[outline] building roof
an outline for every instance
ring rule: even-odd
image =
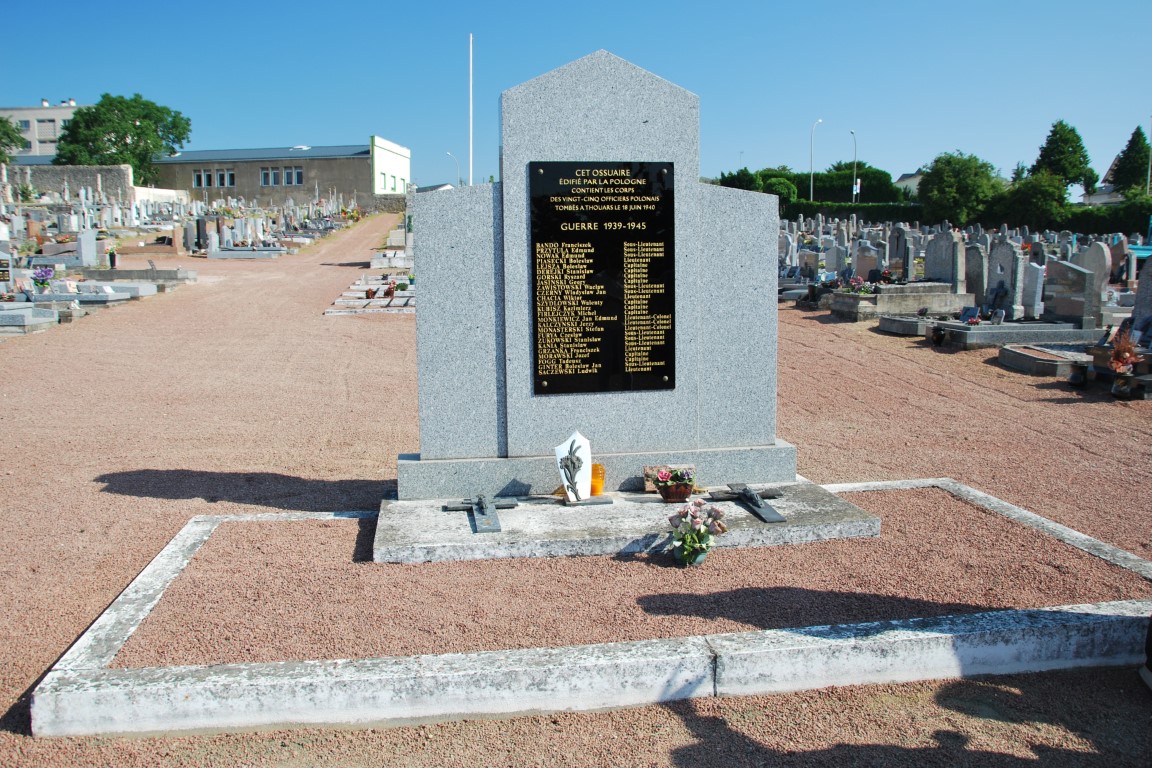
[[[292,147],[284,147],[253,149],[235,149],[182,151],[170,156],[157,158],[154,162],[160,164],[207,163],[250,161],[308,159],[325,158],[369,158],[371,148],[365,144],[318,147],[303,145]]]
[[[10,156],[10,165],[53,165],[54,155],[20,155],[14,154]]]

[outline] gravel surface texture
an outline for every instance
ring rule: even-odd
[[[157,266],[195,268],[201,281],[168,294],[104,311],[49,332],[0,341],[0,578],[0,699],[0,766],[716,765],[1148,765],[1152,747],[1152,695],[1129,668],[814,691],[780,696],[703,700],[595,714],[564,714],[394,729],[320,729],[162,738],[34,739],[28,735],[27,694],[39,678],[191,516],[199,514],[372,509],[394,483],[396,454],[416,451],[414,316],[323,317],[322,312],[359,275],[395,220],[379,216],[301,252],[263,263],[159,258]],[[597,558],[523,566],[527,579],[512,590],[544,589],[575,606],[572,591],[594,592],[605,579],[625,593],[599,598],[584,609],[583,629],[567,629],[538,597],[509,613],[457,622],[419,587],[453,567],[380,567],[353,560],[367,549],[355,524],[241,524],[222,527],[158,611],[203,589],[221,614],[239,617],[250,606],[308,627],[300,598],[276,574],[325,596],[339,577],[352,593],[376,589],[386,570],[424,623],[408,632],[395,628],[363,648],[507,645],[507,622],[552,646],[602,632],[593,615],[603,606],[613,634],[685,625],[738,629],[824,622],[932,609],[1146,597],[1147,584],[936,492],[876,492],[852,498],[885,516],[885,535],[846,558],[836,544],[779,549],[789,568],[760,553],[722,552],[688,575],[654,560]],[[820,483],[949,476],[1146,558],[1152,556],[1152,402],[1115,402],[1104,390],[1076,393],[1061,381],[1010,373],[995,364],[995,350],[949,353],[817,313],[781,309],[779,435],[799,447],[799,472]],[[386,621],[354,605],[331,608],[337,626],[298,644],[266,620],[230,626],[240,640],[222,642],[223,656],[354,648]],[[119,662],[147,653],[185,657],[203,652],[204,636],[146,642],[147,625]],[[213,588],[212,560],[232,549],[234,590]],[[465,605],[469,581],[437,586],[456,605]],[[788,601],[813,606],[802,623],[787,619]],[[764,572],[762,579],[732,575],[737,561]],[[515,570],[506,563],[483,565],[501,576]],[[555,575],[575,578],[570,587],[552,582]]]
[[[555,558],[432,563],[414,566],[352,562],[362,525],[355,520],[222,524],[118,656],[114,666],[138,667],[444,653],[570,645],[968,613],[999,608],[1030,607],[1152,597],[1152,585],[1139,576],[955,498],[940,489],[846,494],[847,499],[882,517],[882,537],[770,548],[715,550],[699,568],[680,570],[669,556]],[[661,509],[653,514],[653,527],[664,525]]]

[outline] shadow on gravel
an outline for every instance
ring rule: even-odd
[[[323,266],[346,267],[360,269],[370,269],[371,261],[353,261],[351,262],[334,263],[328,262],[322,262],[321,265]]]
[[[817,626],[898,620],[913,617],[934,617],[983,612],[997,609],[988,606],[959,603],[944,603],[874,594],[817,590],[789,587],[746,588],[703,594],[671,593],[642,596],[636,602],[647,614],[659,616],[695,616],[710,619],[726,619],[763,630],[805,628],[806,633]],[[882,624],[876,627],[877,634],[888,628]]]
[[[971,768],[1011,768],[1022,767],[1139,765],[1139,762],[1116,762],[1117,753],[1111,750],[1109,757],[1033,743],[1031,748],[1036,758],[1018,757],[1002,753],[969,747],[970,738],[959,731],[939,729],[931,733],[932,746],[910,747],[882,744],[840,744],[812,751],[778,750],[767,747],[743,731],[759,732],[768,729],[776,733],[782,728],[769,706],[742,714],[735,729],[725,717],[701,714],[695,701],[688,699],[663,705],[680,718],[696,739],[696,743],[674,749],[670,755],[671,765],[695,768],[699,766],[723,766],[730,768],[749,766],[764,766],[796,768],[835,766],[967,766]],[[844,713],[844,731],[851,733],[851,713]],[[1025,727],[1015,741],[1034,741]]]
[[[103,492],[135,497],[177,500],[199,498],[212,503],[225,502],[263,506],[286,511],[313,512],[334,512],[378,509],[382,498],[395,496],[395,481],[345,480],[316,480],[271,473],[220,472],[145,469],[105,474],[97,477],[94,481],[106,484]]]

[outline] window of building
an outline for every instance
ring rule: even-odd
[[[204,187],[213,187],[213,174],[211,170],[204,170],[203,173]]]
[[[395,192],[397,188],[396,184],[397,182],[396,176],[393,175],[391,178],[391,191]]]
[[[37,123],[39,124],[50,125],[48,124],[54,125],[56,121],[54,118],[40,118],[42,119],[37,119]]]
[[[193,188],[200,188],[203,186],[202,173],[200,170],[193,170]]]
[[[18,120],[18,129],[22,132],[26,132],[30,129],[31,125],[29,120]]]
[[[222,170],[218,170],[216,173],[218,187],[226,187],[226,172]]]
[[[400,187],[401,187],[400,191],[406,193],[407,189],[407,183],[405,179],[401,177],[400,182]]]
[[[225,186],[231,187],[236,187],[235,178],[235,174],[234,169],[227,169],[225,172],[227,185]]]
[[[299,166],[293,167],[284,167],[284,184],[287,186],[298,186],[303,185],[304,179],[303,168]]]
[[[271,170],[273,170],[269,167],[263,167],[260,169],[261,179],[261,186],[273,186]]]
[[[30,140],[24,140],[22,149],[25,150],[29,150],[32,148],[32,144]]]
[[[271,170],[271,186],[279,186],[281,177],[281,169],[278,167],[272,167]]]

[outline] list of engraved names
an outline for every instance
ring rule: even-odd
[[[542,394],[674,387],[674,299],[672,178],[670,163],[613,163],[543,162],[530,164],[532,208],[532,249],[534,288],[535,391]]]

